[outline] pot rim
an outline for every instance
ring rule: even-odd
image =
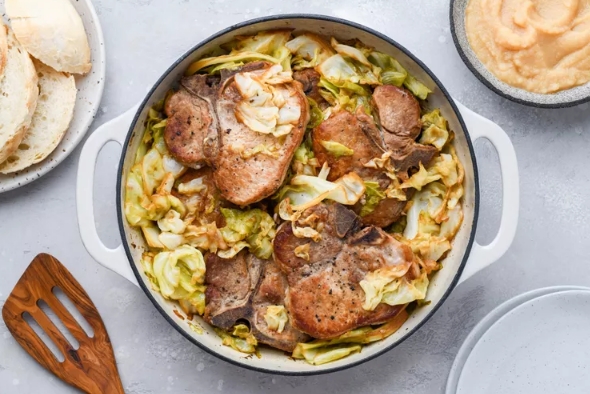
[[[363,25],[341,18],[316,14],[294,13],[296,14],[281,14],[257,18],[238,23],[221,30],[198,43],[192,47],[182,55],[161,75],[143,99],[132,121],[124,143],[118,168],[116,190],[116,201],[118,225],[123,247],[132,270],[141,288],[155,307],[171,326],[189,341],[209,354],[234,365],[253,371],[288,376],[310,376],[331,373],[354,367],[376,358],[391,350],[402,343],[422,327],[436,312],[444,303],[457,284],[469,257],[475,237],[479,214],[479,185],[478,172],[474,149],[468,130],[460,112],[450,95],[441,82],[427,66],[402,45],[384,34]],[[397,341],[373,354],[337,367],[306,371],[286,371],[260,367],[240,362],[219,353],[197,340],[184,329],[161,307],[149,288],[144,281],[135,263],[125,234],[124,225],[125,220],[121,203],[123,168],[129,144],[140,115],[154,92],[168,75],[175,70],[177,66],[198,49],[215,39],[240,28],[255,25],[259,23],[287,19],[306,19],[333,22],[362,30],[383,40],[400,50],[427,73],[441,91],[451,106],[465,134],[470,156],[473,164],[474,186],[474,210],[472,227],[462,260],[452,281],[438,302],[426,316],[401,338]]]

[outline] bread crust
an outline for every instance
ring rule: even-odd
[[[58,71],[79,74],[86,74],[91,70],[90,49],[82,20],[69,0],[6,0],[5,5],[6,11],[11,19],[12,28],[21,45],[34,57]]]

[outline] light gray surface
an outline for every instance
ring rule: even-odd
[[[50,252],[60,259],[82,283],[101,312],[111,336],[127,393],[277,393],[442,393],[450,366],[463,338],[482,317],[501,302],[517,294],[538,287],[561,284],[590,285],[590,271],[584,246],[590,244],[590,182],[586,167],[590,160],[590,115],[588,105],[562,110],[537,110],[514,104],[489,91],[465,68],[452,43],[449,30],[448,2],[440,0],[352,1],[329,2],[325,1],[256,1],[104,0],[94,1],[104,30],[107,49],[107,84],[101,108],[93,129],[135,104],[173,60],[198,41],[233,23],[268,14],[304,12],[334,15],[362,23],[393,37],[412,51],[430,67],[459,101],[501,125],[511,137],[518,153],[521,179],[521,223],[513,246],[501,260],[457,288],[436,315],[411,338],[387,354],[354,369],[316,377],[282,377],[251,372],[220,361],[192,345],[166,323],[140,290],[95,263],[81,244],[76,220],[74,187],[79,149],[52,173],[20,190],[0,195],[0,303],[5,299],[31,259],[39,252]],[[0,392],[9,394],[74,392],[26,356],[0,322]],[[110,247],[118,244],[119,238],[115,217],[114,190],[119,147],[108,144],[99,160],[95,193],[99,232]],[[482,199],[478,241],[483,242],[491,240],[499,223],[500,180],[495,152],[486,143],[478,143],[476,148],[481,180]]]

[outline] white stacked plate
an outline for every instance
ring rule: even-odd
[[[454,362],[447,383],[446,394],[586,394],[590,393],[590,288],[571,286],[560,286],[535,290],[518,296],[499,306],[483,319],[467,337]]]

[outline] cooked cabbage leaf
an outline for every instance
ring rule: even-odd
[[[290,184],[283,187],[279,194],[284,202],[288,197],[290,206],[293,211],[302,211],[321,202],[326,199],[332,200],[345,205],[354,205],[363,195],[365,191],[365,186],[363,180],[356,173],[351,172],[332,182],[326,180],[316,176],[298,175],[292,178]],[[282,218],[286,220],[291,220],[287,218]]]
[[[186,225],[182,219],[180,213],[172,209],[167,212],[163,218],[157,221],[159,227],[161,231],[170,232],[176,234],[182,234],[186,229]]]
[[[380,78],[382,84],[393,85],[400,87],[402,86],[408,74],[404,67],[396,60],[390,56],[380,52],[374,51],[369,55],[368,60],[374,65],[381,69]]]
[[[188,225],[187,229],[183,235],[189,244],[203,250],[209,251],[216,254],[218,250],[225,250],[229,247],[222,235],[220,229],[218,229],[215,222],[211,222],[200,226],[192,225]]]
[[[365,187],[366,188],[365,195],[365,201],[359,213],[360,217],[366,216],[373,212],[377,206],[382,200],[386,198],[385,192],[381,190],[378,182],[374,181],[364,181]]]
[[[240,352],[249,354],[256,353],[258,343],[256,339],[245,324],[237,324],[234,328],[231,334],[220,328],[214,327],[215,332],[222,338],[222,344]]]
[[[206,58],[201,59],[191,64],[186,71],[184,75],[192,75],[201,70],[207,67],[215,65],[216,66],[221,64],[230,63],[244,62],[256,60],[262,60],[277,64],[281,64],[281,61],[271,56],[252,51],[244,51],[238,53]]]
[[[392,154],[392,151],[386,151],[381,157],[372,159],[362,166],[369,168],[381,169],[391,181],[384,193],[386,197],[396,199],[400,201],[406,201],[407,197],[405,192],[402,188],[396,173],[395,168],[390,158]]]
[[[324,115],[318,105],[316,101],[311,98],[307,96],[307,99],[309,103],[310,109],[310,119],[307,125],[307,129],[313,129],[321,124],[324,119]]]
[[[333,36],[331,39],[331,44],[338,54],[348,57],[364,65],[371,67],[371,64],[363,52],[357,48],[339,43]]]
[[[264,316],[266,322],[269,329],[277,332],[282,333],[288,321],[288,317],[286,309],[283,305],[269,305],[266,309]]]
[[[373,311],[381,302],[391,306],[406,304],[416,300],[421,300],[425,298],[427,289],[429,283],[427,274],[424,271],[419,278],[410,281],[404,276],[399,277],[400,269],[396,274],[391,274],[389,269],[380,269],[370,272],[359,283],[365,294],[365,300],[362,306],[365,310]],[[410,268],[408,264],[406,271]]]
[[[422,100],[426,100],[428,94],[433,92],[425,85],[409,73],[404,82],[404,86],[415,96]]]
[[[285,46],[295,56],[292,61],[293,69],[297,70],[307,68],[312,68],[317,66],[335,53],[328,43],[327,43],[320,37],[311,33],[303,33],[285,44]]]
[[[398,315],[388,322],[380,326],[375,328],[368,326],[355,329],[348,332],[336,338],[327,340],[317,340],[307,343],[298,343],[293,352],[292,357],[298,359],[304,359],[309,363],[313,365],[319,365],[338,360],[361,350],[360,345],[379,341],[390,336],[398,330],[408,318],[408,314],[404,309]]]
[[[244,211],[237,209],[221,208],[221,211],[226,221],[226,226],[220,229],[223,239],[227,244],[232,246],[242,241],[246,243],[246,245],[242,244],[235,248],[233,254],[225,253],[217,253],[222,258],[228,255],[232,257],[241,249],[247,245],[250,252],[262,259],[267,259],[271,257],[272,253],[272,242],[276,233],[276,224],[270,215],[266,212],[259,209],[252,209]]]
[[[362,70],[351,61],[347,61],[342,55],[336,54],[322,62],[316,69],[322,76],[334,85],[340,88],[348,89],[362,95],[367,95],[368,93],[360,84],[371,85],[379,85],[380,83],[378,79],[370,69]]]
[[[363,309],[373,311],[381,301],[387,285],[388,285],[402,278],[408,271],[412,265],[412,262],[405,262],[399,264],[389,265],[367,273],[364,278],[359,283],[365,294],[365,300],[362,306]]]
[[[381,69],[380,78],[380,82],[383,84],[394,85],[399,87],[404,86],[415,96],[422,100],[426,99],[431,90],[409,73],[407,71],[397,60],[390,56],[380,52],[374,51],[369,55],[368,60],[373,64]]]
[[[423,144],[429,144],[435,146],[439,151],[442,150],[449,138],[448,123],[446,119],[441,114],[439,109],[436,109],[422,116],[422,133],[419,142]]]
[[[353,150],[342,144],[335,141],[323,141],[323,140],[319,142],[329,154],[337,158],[344,156],[351,156],[355,153]]]
[[[206,289],[204,283],[206,266],[202,254],[198,249],[184,244],[173,251],[166,251],[156,254],[153,260],[153,275],[155,278],[161,294],[165,298],[176,300],[185,300],[198,314],[203,314],[205,307],[205,298],[204,293]]]

